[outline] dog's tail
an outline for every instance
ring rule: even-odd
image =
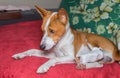
[[[117,47],[114,47],[113,57],[115,61],[120,61],[120,49],[119,51]]]

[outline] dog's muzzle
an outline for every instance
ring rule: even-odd
[[[48,37],[43,37],[42,42],[41,40],[40,48],[43,50],[48,50],[52,48],[55,44],[52,38]]]

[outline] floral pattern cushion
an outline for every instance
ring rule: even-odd
[[[69,16],[69,20],[72,28],[73,28],[79,31],[84,31],[90,33],[95,33],[105,37],[111,40],[116,43],[119,42],[120,42],[120,0],[62,0],[60,7],[61,8],[65,8],[67,11]]]

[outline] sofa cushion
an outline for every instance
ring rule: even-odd
[[[72,28],[74,28],[78,30],[79,31],[84,31],[90,33],[95,33],[110,39],[115,42],[118,41],[120,41],[120,33],[117,31],[120,31],[120,1],[118,0],[62,0],[60,7],[61,8],[65,8],[67,11],[69,16],[69,20]],[[115,35],[116,34],[118,35]]]

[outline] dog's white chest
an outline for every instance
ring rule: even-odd
[[[63,44],[65,43],[62,43],[58,44],[54,49],[54,53],[55,51],[56,56],[67,56],[68,55],[73,56],[74,54],[74,49],[72,44],[71,43]]]

